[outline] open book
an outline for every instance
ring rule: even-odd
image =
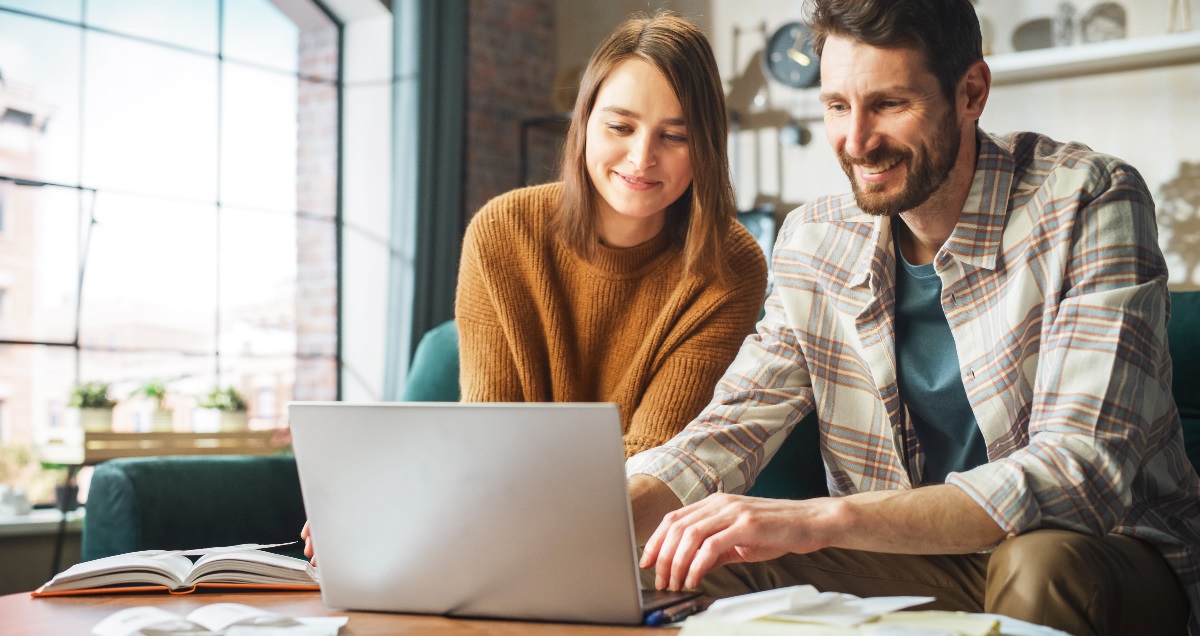
[[[168,591],[174,594],[189,593],[200,587],[242,588],[286,590],[319,590],[317,570],[304,560],[262,551],[275,545],[244,545],[227,547],[177,551],[150,550],[102,558],[77,564],[62,572],[32,593],[33,597],[87,594],[118,593],[132,591]],[[188,555],[201,556],[194,564]]]

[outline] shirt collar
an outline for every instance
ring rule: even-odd
[[[978,155],[971,188],[956,226],[934,260],[940,267],[950,258],[986,269],[995,269],[998,260],[1009,209],[1009,200],[1014,174],[1014,160],[1011,154],[999,145],[995,138],[977,128]]]
[[[972,184],[957,225],[934,259],[938,270],[950,259],[971,264],[984,269],[995,269],[1002,246],[1002,236],[1006,224],[1015,163],[1011,153],[1000,145],[996,138],[976,127],[978,151]],[[869,217],[873,222],[868,241],[875,249],[864,250],[855,267],[849,284],[860,285],[868,281],[873,271],[892,257],[891,219],[887,217]]]

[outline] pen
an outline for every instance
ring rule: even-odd
[[[703,598],[696,598],[689,601],[678,604],[664,609],[656,610],[646,617],[645,625],[656,626],[677,622],[699,611],[702,606]]]

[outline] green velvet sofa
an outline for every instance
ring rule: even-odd
[[[82,540],[82,558],[91,559],[142,549],[176,549],[247,543],[276,543],[295,540],[305,518],[294,460],[291,456],[269,457],[173,457],[112,460],[96,467],[90,487]],[[1187,452],[1193,466],[1200,466],[1200,292],[1172,292],[1172,319],[1169,326],[1170,347],[1174,363],[1174,395],[1181,413]],[[814,422],[801,423],[761,473],[750,492],[755,495],[782,498],[802,498],[827,494]],[[458,399],[458,340],[453,322],[447,322],[424,335],[415,352],[410,379],[402,398],[407,401],[453,401]],[[300,546],[292,546],[283,551],[298,554]]]
[[[185,549],[254,543],[271,544],[297,541],[305,516],[295,461],[291,455],[270,456],[187,456],[114,459],[96,466],[89,489],[81,546],[81,559],[88,560],[145,549]],[[277,551],[300,557],[302,546],[296,544]]]

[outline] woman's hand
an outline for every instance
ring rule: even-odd
[[[310,558],[311,565],[316,566],[315,550],[309,525],[307,519],[300,533],[301,539],[304,539],[304,548],[303,552],[305,556]]]

